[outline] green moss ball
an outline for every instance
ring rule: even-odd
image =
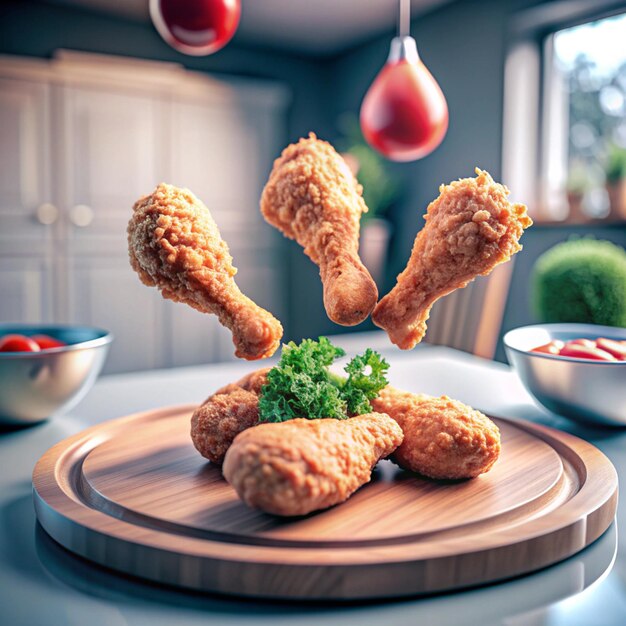
[[[544,253],[537,259],[532,276],[533,305],[537,316],[544,322],[550,323],[567,322],[589,323],[613,326],[626,326],[626,250],[612,243],[588,238],[582,238],[558,244]]]

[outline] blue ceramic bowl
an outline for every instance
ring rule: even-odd
[[[66,346],[34,352],[0,352],[0,424],[24,424],[38,422],[68,410],[84,396],[94,383],[104,364],[113,336],[106,331],[98,328],[77,326],[0,324],[0,337],[9,334],[21,334],[26,335],[45,334],[64,342]]]

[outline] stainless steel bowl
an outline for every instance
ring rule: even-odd
[[[573,324],[542,324],[523,327],[509,331],[503,339],[508,359],[527,389],[541,405],[557,413],[575,420],[617,426],[626,426],[626,361],[611,362],[593,361],[529,352],[534,348],[556,339],[565,341],[577,338],[595,339],[602,337],[626,341],[626,329],[588,324]]]
[[[0,352],[0,424],[25,424],[38,422],[68,410],[82,398],[93,384],[102,368],[113,336],[105,330],[89,327],[67,326],[30,326],[0,324],[0,336],[16,333],[26,335],[45,334],[60,340],[69,345],[37,352]]]

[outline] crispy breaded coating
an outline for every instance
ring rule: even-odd
[[[415,394],[387,386],[371,403],[374,411],[388,415],[395,420],[404,432],[404,441],[392,456],[392,460],[405,469],[438,479],[452,479],[471,478],[489,470],[498,458],[500,451],[500,435],[497,426],[483,414],[460,402],[444,396],[437,398],[423,394]],[[206,400],[194,413],[192,419],[192,439],[199,452],[214,463],[221,464],[228,449],[238,434],[258,424],[258,402],[262,386],[266,383],[268,368],[263,368],[247,375],[237,382],[221,388]]]
[[[333,419],[295,419],[280,423],[264,423],[244,431],[237,436],[226,455],[223,467],[224,476],[245,503],[268,513],[284,516],[304,515],[313,511],[324,509],[344,501],[371,478],[371,473],[378,460],[390,454],[402,441],[402,431],[396,422],[385,414],[371,413],[343,420]]]
[[[261,199],[261,211],[266,220],[290,239],[294,239],[303,247],[305,252],[319,267],[324,290],[324,305],[329,318],[337,324],[352,326],[364,321],[375,306],[378,296],[376,284],[358,256],[360,217],[367,209],[362,197],[362,187],[357,182],[345,161],[329,143],[318,140],[312,132],[309,137],[287,147],[275,162]]]
[[[460,402],[444,396],[437,398],[427,395],[410,393],[387,386],[371,403],[374,410],[386,413],[398,423],[404,434],[404,440],[391,457],[400,467],[436,479],[455,479],[472,478],[490,470],[498,458],[500,451],[500,432],[496,425],[482,413]]]
[[[487,275],[499,264],[509,260],[521,247],[519,240],[524,230],[532,224],[524,205],[510,203],[508,199],[509,190],[503,185],[495,182],[488,173],[476,168],[477,177],[462,179],[440,187],[440,196],[430,204],[425,216],[426,224],[416,237],[407,267],[397,278],[397,284],[377,305],[372,315],[373,322],[388,333],[391,341],[402,349],[411,349],[422,340],[431,308],[435,301],[453,291],[466,285],[480,275]]]
[[[218,465],[223,463],[224,457],[233,440],[240,432],[257,424],[259,419],[258,401],[261,388],[267,381],[267,373],[270,368],[263,368],[247,375],[235,383],[230,384],[218,390],[193,412],[191,423],[191,437],[194,445],[201,455]]]
[[[202,312],[216,314],[221,324],[232,330],[236,356],[250,360],[260,359],[271,356],[279,346],[283,331],[281,324],[272,314],[257,305],[240,291],[233,278],[237,270],[232,266],[232,258],[207,207],[191,191],[160,183],[151,195],[142,198],[135,203],[128,227],[129,261],[145,285],[157,287],[165,298],[185,303]]]

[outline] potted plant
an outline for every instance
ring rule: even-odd
[[[610,206],[610,218],[617,220],[622,220],[626,219],[626,148],[611,144],[609,148],[605,172],[606,176],[606,188],[608,193]]]
[[[583,200],[585,195],[591,187],[588,171],[583,161],[575,160],[570,167],[566,188],[567,199],[569,208],[569,221],[574,222],[579,222],[586,221],[588,217],[583,209]]]
[[[384,159],[368,145],[362,135],[357,118],[351,115],[342,117],[340,125],[346,138],[343,155],[352,171],[363,188],[363,197],[369,211],[362,216],[359,255],[379,287],[384,277],[392,226],[386,216],[390,208],[398,195],[399,189],[397,182],[389,173]]]
[[[531,292],[534,311],[540,321],[550,323],[573,322],[626,327],[626,250],[611,242],[586,237],[558,243],[539,256],[533,267],[531,278]]]

